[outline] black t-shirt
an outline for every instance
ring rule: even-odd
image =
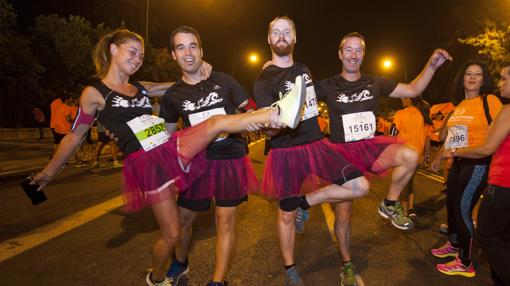
[[[103,110],[99,111],[98,118],[99,122],[106,128],[112,132],[118,139],[118,145],[120,150],[126,155],[142,149],[142,147],[135,135],[126,122],[143,115],[150,115],[152,110],[147,90],[139,83],[132,83],[139,90],[135,96],[129,96],[121,94],[108,88],[105,84],[99,81],[91,85],[100,92],[105,100],[105,106]]]
[[[317,99],[315,93],[313,80],[308,67],[300,63],[294,63],[292,67],[283,68],[272,65],[261,71],[254,85],[254,94],[257,106],[260,108],[269,106],[280,99],[280,95],[284,94],[290,90],[289,84],[295,81],[295,76],[302,75],[306,83],[306,90],[307,96],[298,127],[295,129],[286,128],[280,131],[278,134],[271,138],[271,148],[286,148],[310,143],[323,138],[323,135],[320,130],[317,119],[318,111]]]
[[[374,117],[378,107],[378,101],[379,97],[391,94],[398,84],[391,80],[375,76],[362,75],[360,79],[355,81],[349,81],[338,75],[337,75],[320,81],[316,84],[316,88],[318,99],[326,102],[329,111],[331,135],[330,140],[335,143],[350,141],[345,139],[344,124],[343,116],[363,112],[373,113]],[[354,126],[345,126],[349,131],[349,128],[362,129],[370,129],[375,131],[376,127],[373,121],[373,125],[367,126],[366,124]]]
[[[224,114],[234,114],[238,112],[238,108],[242,106],[249,98],[248,94],[232,76],[222,73],[212,72],[209,78],[194,85],[190,85],[179,79],[172,87],[168,89],[161,101],[161,107],[159,117],[164,118],[167,123],[176,123],[181,116],[185,127],[195,125],[203,118],[217,112]],[[246,155],[246,141],[238,134],[231,134],[226,138],[222,137],[208,146],[207,153],[207,158],[216,160],[240,158]]]

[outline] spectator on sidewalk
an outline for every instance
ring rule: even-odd
[[[117,147],[116,142],[106,135],[104,127],[98,121],[96,129],[98,136],[98,143],[96,146],[94,160],[91,167],[93,168],[98,167],[102,167],[105,165],[100,162],[100,156],[104,147],[109,144],[113,161],[112,168],[121,168],[123,163],[119,163],[117,153]]]
[[[32,110],[32,113],[34,117],[35,122],[39,132],[39,136],[38,140],[40,140],[44,139],[43,126],[44,128],[45,118],[44,113],[39,108],[34,106]]]

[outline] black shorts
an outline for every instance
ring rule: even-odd
[[[65,134],[61,134],[54,131],[56,130],[52,129],[51,130],[53,135],[54,141],[54,143],[58,145],[59,143],[60,145],[61,140],[64,138]]]
[[[197,212],[206,211],[210,209],[212,201],[212,199],[191,200],[179,197],[177,200],[177,205],[183,208],[193,211]],[[248,196],[246,195],[243,197],[238,199],[230,200],[215,200],[215,206],[220,207],[236,207],[243,203],[243,202],[248,201]]]
[[[86,144],[93,144],[92,136],[91,133],[92,129],[89,129],[86,136],[86,140],[84,140],[88,143]]]
[[[98,132],[98,141],[103,143],[107,143],[111,141],[110,137],[105,134],[107,133],[102,132]]]

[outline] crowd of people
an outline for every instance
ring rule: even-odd
[[[294,21],[287,17],[278,17],[269,23],[267,41],[271,51],[271,61],[264,66],[254,84],[253,100],[231,75],[214,71],[202,60],[204,51],[199,33],[192,27],[183,26],[173,31],[170,37],[170,52],[183,73],[176,82],[158,83],[128,81],[143,63],[144,41],[140,36],[127,30],[118,30],[104,36],[96,46],[93,56],[99,80],[83,90],[76,115],[66,111],[60,123],[74,122],[70,128],[53,127],[58,139],[56,153],[46,167],[34,177],[33,182],[45,187],[56,173],[77,150],[96,119],[117,138],[120,151],[124,154],[123,170],[124,192],[128,209],[135,211],[147,206],[152,209],[161,233],[153,248],[151,268],[146,277],[146,285],[175,285],[190,272],[189,252],[192,241],[192,225],[198,213],[210,209],[214,201],[216,224],[215,268],[208,286],[227,285],[226,278],[235,235],[235,224],[238,207],[248,200],[248,195],[257,192],[278,202],[277,232],[283,262],[282,271],[289,286],[305,286],[294,257],[296,234],[304,231],[311,207],[323,203],[334,204],[335,232],[342,260],[340,285],[357,285],[356,267],[351,254],[351,221],[353,200],[367,195],[371,186],[367,174],[389,174],[390,184],[387,194],[376,211],[397,229],[405,231],[413,228],[415,219],[413,181],[418,164],[430,161],[430,130],[433,123],[429,116],[429,107],[420,97],[439,67],[453,58],[445,50],[435,49],[419,75],[409,83],[399,83],[382,77],[367,75],[361,72],[366,49],[365,37],[357,32],[347,34],[340,40],[338,56],[342,66],[339,73],[323,80],[316,81],[305,64],[295,61],[293,55],[297,32]],[[509,177],[503,163],[509,155],[507,109],[494,94],[491,77],[484,62],[469,61],[461,69],[456,79],[455,108],[445,121],[445,139],[438,156],[431,164],[437,170],[441,159],[454,158],[447,182],[448,242],[430,253],[438,258],[453,257],[451,262],[435,265],[438,271],[447,275],[476,276],[471,260],[472,242],[477,231],[482,249],[487,253],[496,285],[509,285],[509,216],[503,213],[509,204]],[[258,131],[271,138],[260,187],[247,155],[246,139],[239,134],[245,131]],[[393,122],[394,136],[378,135],[376,114],[380,97],[400,98],[404,108],[396,113]],[[505,65],[501,73],[500,96],[510,97],[510,65]],[[323,135],[325,128],[319,119],[318,101],[324,102],[328,108],[329,138]],[[476,231],[470,215],[483,190],[485,191]],[[315,189],[301,188],[308,175],[319,176],[321,184]],[[160,95],[158,116],[154,116],[149,96]],[[110,138],[104,134],[96,155]]]

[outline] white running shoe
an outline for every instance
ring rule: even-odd
[[[306,96],[306,83],[301,75],[295,77],[295,81],[292,85],[290,90],[278,101],[273,104],[279,107],[279,119],[281,123],[290,128],[295,129],[299,122],[301,115],[301,110],[305,100]]]
[[[152,271],[149,271],[146,277],[146,282],[148,286],[171,286],[173,285],[172,280],[171,278],[165,277],[165,279],[164,280],[160,282],[156,282],[152,281],[151,277]]]

